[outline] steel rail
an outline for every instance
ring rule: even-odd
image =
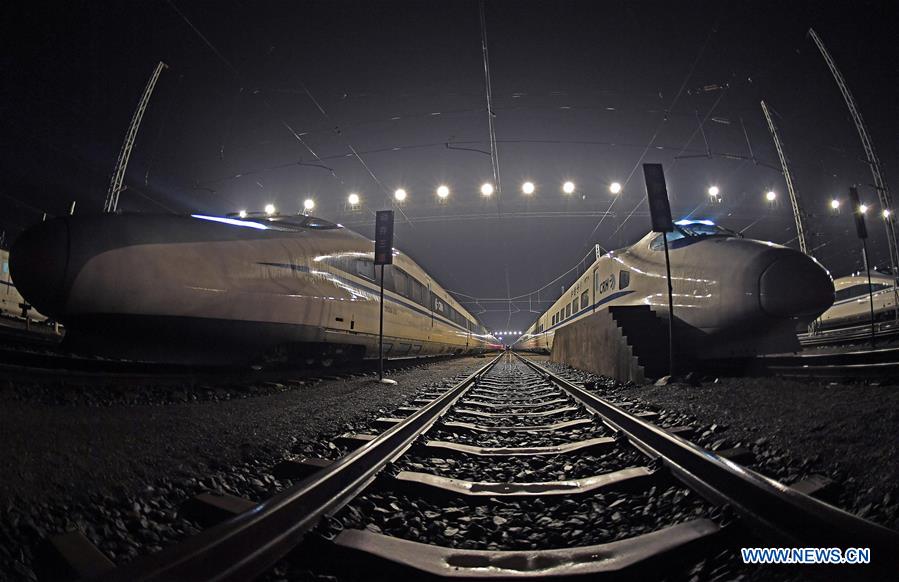
[[[871,548],[871,567],[895,569],[899,564],[899,533],[841,510],[723,458],[622,410],[607,401],[564,379],[516,353],[518,358],[575,398],[617,432],[624,434],[635,446],[660,459],[677,478],[711,501],[729,505],[760,532],[796,546],[811,547]]]
[[[835,345],[856,342],[870,342],[870,324],[861,324],[820,330],[816,335],[804,333],[797,335],[801,346],[810,346]],[[899,334],[899,330],[893,320],[882,320],[876,323],[876,329],[877,339],[885,341],[895,340]]]
[[[500,354],[417,412],[387,430],[374,439],[307,479],[263,502],[252,509],[156,554],[140,558],[96,579],[104,582],[123,581],[131,582],[154,581],[242,581],[251,579],[265,572],[302,542],[304,537],[323,517],[340,509],[366,487],[384,466],[398,457],[488,371],[505,355]]]
[[[760,356],[756,360],[766,367],[773,366],[809,366],[863,364],[874,364],[894,362],[899,362],[899,347],[886,347],[888,348],[866,349],[837,352]]]

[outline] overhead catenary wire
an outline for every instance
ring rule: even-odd
[[[591,250],[576,264],[565,272],[538,288],[532,291],[509,297],[478,297],[461,292],[447,289],[447,291],[455,296],[464,297],[471,302],[501,302],[523,300],[527,300],[528,297],[538,294],[549,287],[570,274],[570,273],[579,269],[581,264],[592,255],[595,255],[595,250]]]
[[[480,0],[479,5],[480,27],[483,60],[484,68],[488,125],[491,161],[493,177],[493,182],[496,192],[497,208],[498,214],[502,217],[502,191],[499,164],[498,150],[495,127],[495,112],[493,108],[492,91],[492,83],[489,58],[487,35],[485,0]]]
[[[712,37],[717,31],[718,26],[726,8],[726,2],[722,9],[702,45],[699,52],[693,61],[671,104],[666,109],[666,114],[656,127],[652,137],[646,146],[632,169],[625,180],[622,188],[626,189],[630,181],[654,144],[661,130],[668,118],[668,113],[674,109],[685,89],[704,53]],[[591,241],[594,235],[602,224],[606,217],[602,217],[585,240],[585,244]],[[644,203],[645,197],[634,208],[634,210]],[[610,203],[609,211],[614,204],[617,198]]]
[[[340,137],[351,154],[362,166],[373,180],[387,197],[388,201],[390,198],[390,194],[389,190],[377,176],[371,168],[365,161],[360,154],[346,138],[339,125],[333,125],[333,132]],[[324,118],[330,123],[334,123],[332,119],[321,104],[315,97],[305,84],[300,83],[305,93]],[[412,222],[402,208],[398,205],[394,205],[409,225],[412,226]]]
[[[299,143],[322,165],[322,167],[328,170],[334,179],[345,186],[345,182],[339,177],[334,169],[329,167],[324,164],[318,154],[302,136],[282,117],[277,113],[267,99],[263,95],[262,100],[265,107],[274,114],[281,124],[294,138]],[[197,35],[206,45],[226,66],[234,75],[239,83],[243,77],[240,72],[192,22],[187,17],[177,6],[173,0],[167,0],[167,2],[172,8]],[[261,91],[255,91],[254,94],[261,94]]]
[[[705,117],[698,121],[698,125],[688,137],[685,141],[679,153],[674,158],[673,162],[669,167],[669,171],[674,167],[689,145],[698,133],[703,133],[703,137],[705,137],[702,127],[706,123],[721,101],[726,91],[722,90],[718,97],[706,114]],[[645,193],[640,201],[636,204],[620,223],[610,236],[613,237],[620,231],[635,213],[647,200]],[[708,143],[706,140],[706,150],[707,155],[711,156],[711,152],[708,148]]]

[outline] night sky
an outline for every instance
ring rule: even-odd
[[[849,212],[830,213],[830,198],[845,198],[853,183],[880,214],[861,144],[835,82],[806,31],[815,27],[840,67],[866,121],[888,183],[899,189],[899,80],[895,2],[536,2],[486,0],[486,17],[502,193],[485,200],[478,186],[492,177],[478,3],[474,1],[366,2],[194,2],[176,1],[5,3],[0,100],[0,227],[8,243],[43,214],[61,215],[77,200],[76,213],[100,212],[124,133],[150,74],[159,59],[167,63],[142,124],[119,205],[124,211],[227,213],[274,203],[281,212],[299,212],[306,197],[316,200],[315,214],[372,236],[373,210],[392,208],[392,192],[400,186],[410,193],[397,218],[397,244],[448,289],[481,298],[528,295],[571,268],[597,243],[609,249],[629,245],[649,231],[640,162],[663,162],[675,217],[711,218],[748,236],[796,246],[792,215],[777,157],[758,102],[764,98],[773,109],[807,211],[815,256],[838,277],[861,266]],[[525,329],[535,318],[526,301],[468,304],[491,329]],[[559,280],[532,296],[530,307],[541,312],[570,279]],[[880,263],[887,259],[882,227],[871,225],[873,258]],[[434,189],[443,182],[453,190],[446,204],[438,204]],[[706,189],[713,184],[721,189],[721,204],[710,204]],[[520,193],[525,178],[538,185],[532,198]],[[346,207],[349,192],[362,196],[360,209]],[[625,184],[617,200],[607,189],[613,180]],[[560,191],[565,179],[578,185],[573,196]],[[763,199],[768,188],[779,193],[774,206]],[[708,159],[700,121],[713,156]]]

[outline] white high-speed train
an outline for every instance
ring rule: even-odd
[[[38,224],[21,235],[11,249],[11,270],[20,292],[39,309],[67,326],[66,344],[73,349],[111,356],[169,361],[216,362],[252,361],[265,354],[305,361],[378,357],[379,293],[372,241],[337,224],[310,216],[253,215],[243,219],[200,215],[106,214],[62,217]],[[390,358],[484,351],[494,341],[483,326],[408,256],[395,251],[394,264],[385,268],[384,353]]]
[[[795,330],[798,323],[812,320],[833,304],[834,288],[830,274],[815,260],[797,251],[772,243],[746,239],[707,220],[677,221],[674,232],[668,233],[675,317],[678,324],[678,351],[699,357],[731,357],[790,350],[798,347]],[[599,310],[614,306],[647,306],[667,318],[668,310],[667,278],[662,235],[652,232],[630,247],[601,255],[527,331],[515,344],[515,349],[551,352],[555,331]]]
[[[863,323],[869,321],[871,316],[871,309],[867,274],[863,272],[835,279],[834,284],[836,290],[834,304],[820,316],[819,321],[822,328],[830,328],[853,323]],[[871,271],[871,287],[873,292],[874,314],[875,320],[893,316],[896,306],[894,289],[896,282],[895,278],[879,272]]]

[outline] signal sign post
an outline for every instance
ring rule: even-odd
[[[673,288],[672,284],[667,233],[674,231],[667,190],[662,165],[658,164],[643,164],[644,177],[651,218],[653,232],[658,232],[663,234],[668,292],[669,319],[668,324],[669,346],[669,376],[675,375],[674,331]]]
[[[868,236],[864,216],[861,210],[861,206],[859,196],[855,186],[850,187],[850,197],[858,238],[862,241],[863,259],[863,265],[867,275],[870,311],[871,342],[872,348],[876,347],[875,317],[874,312],[873,292],[866,244],[866,240]]]
[[[384,378],[383,367],[384,354],[383,345],[384,301],[384,266],[392,264],[393,250],[394,214],[392,210],[376,211],[374,258],[374,264],[380,267],[380,307],[379,330],[379,356],[378,363],[379,383],[386,384],[396,384],[396,381]]]

